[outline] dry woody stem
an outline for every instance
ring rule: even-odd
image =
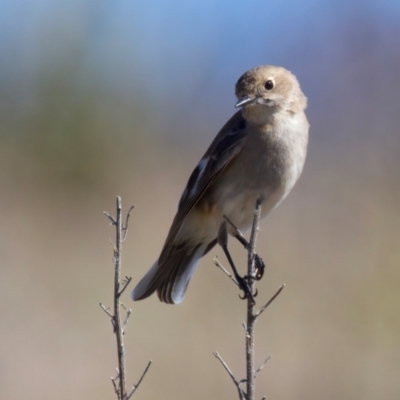
[[[246,376],[245,379],[239,380],[235,377],[228,365],[217,352],[212,353],[219,360],[236,387],[240,400],[255,400],[256,382],[256,376],[265,366],[272,356],[268,356],[260,366],[256,370],[255,363],[255,324],[257,319],[282,291],[285,285],[281,285],[277,292],[261,307],[255,311],[256,306],[254,300],[251,296],[243,297],[247,299],[247,309],[246,320],[243,324],[245,331]],[[245,247],[248,251],[247,270],[247,275],[244,277],[247,281],[251,292],[255,298],[257,294],[255,282],[262,277],[257,270],[257,262],[264,267],[263,261],[259,258],[255,251],[261,213],[262,201],[260,197],[256,203],[252,228],[249,242],[247,242],[243,235],[234,227],[237,231],[236,237]],[[219,268],[240,288],[238,281],[222,265],[218,259],[214,259],[215,265]],[[246,383],[246,390],[240,387]],[[229,223],[233,226],[232,222],[226,218]]]
[[[129,318],[131,314],[131,310],[126,308],[120,301],[121,296],[129,284],[132,278],[130,277],[121,278],[122,245],[127,236],[129,219],[133,206],[129,210],[125,220],[125,224],[123,224],[121,198],[117,196],[116,200],[117,210],[116,219],[105,211],[104,213],[109,219],[112,225],[116,227],[116,242],[113,246],[114,282],[114,296],[113,315],[110,311],[110,307],[106,307],[100,302],[100,306],[110,318],[113,327],[113,331],[116,337],[118,361],[117,376],[111,378],[114,390],[117,396],[118,400],[129,400],[139,386],[151,365],[151,361],[149,362],[137,384],[132,387],[128,393],[126,385],[126,372],[125,361],[124,338],[125,329]],[[125,315],[122,321],[121,306]]]
[[[254,326],[256,318],[254,314],[254,304],[249,297],[247,300],[247,311],[246,352],[247,398],[250,399],[254,399],[255,385],[255,374],[254,357],[255,349]],[[248,255],[248,280],[251,292],[253,293],[255,288],[255,265],[254,260],[255,250],[261,214],[261,199],[257,199],[250,239]]]

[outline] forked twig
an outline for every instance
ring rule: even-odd
[[[119,298],[123,293],[131,281],[132,279],[132,277],[125,277],[124,281],[121,283],[123,283],[123,287],[122,288],[119,292],[119,294],[118,292]]]
[[[255,366],[255,344],[254,333],[256,320],[262,313],[276,298],[281,292],[285,285],[282,285],[269,301],[256,312],[254,308],[255,306],[253,299],[249,296],[245,296],[247,299],[247,318],[243,325],[245,331],[246,353],[246,378],[241,380],[236,379],[232,372],[226,363],[217,352],[212,353],[219,360],[231,378],[238,391],[240,400],[255,400],[255,382],[256,376],[265,366],[271,358],[271,356],[267,357],[261,365],[256,369]],[[252,228],[249,242],[228,217],[224,216],[225,219],[235,231],[234,235],[239,241],[248,251],[247,270],[247,274],[244,278],[248,282],[250,293],[257,293],[255,286],[256,281],[262,278],[265,265],[255,251],[261,213],[262,198],[259,198],[256,203]],[[223,267],[217,258],[214,258],[214,264],[224,272],[235,284],[239,286],[238,281],[234,276]],[[226,246],[228,239],[224,236],[218,243]],[[246,390],[241,389],[241,385],[246,383]]]
[[[109,307],[105,307],[101,302],[100,306],[106,314],[110,317],[116,337],[118,360],[117,376],[111,378],[114,390],[117,395],[118,400],[127,400],[132,396],[139,386],[151,365],[151,360],[144,371],[138,383],[134,385],[128,396],[126,385],[126,377],[125,360],[124,343],[123,338],[128,320],[131,314],[131,310],[126,308],[120,301],[121,296],[131,281],[132,277],[125,277],[122,281],[121,273],[122,244],[126,238],[128,229],[128,222],[133,206],[129,209],[124,225],[122,222],[122,213],[121,198],[117,197],[116,201],[117,205],[117,217],[115,218],[105,211],[104,213],[107,217],[116,228],[116,242],[113,246],[114,280],[114,299],[113,314],[111,314]],[[123,307],[126,312],[124,322],[121,321],[121,311],[120,307]]]

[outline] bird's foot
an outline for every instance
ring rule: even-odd
[[[239,296],[242,300],[249,299],[252,301],[253,305],[255,305],[255,298],[257,295],[257,289],[254,295],[252,292],[248,279],[245,277],[237,276],[235,277],[238,283],[239,288],[244,292],[243,296],[239,295]]]
[[[255,272],[255,280],[261,280],[264,274],[265,268],[265,264],[261,257],[260,257],[256,254],[254,254]]]

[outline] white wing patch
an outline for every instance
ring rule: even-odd
[[[207,158],[200,160],[200,161],[197,167],[198,171],[198,174],[195,182],[194,182],[192,187],[185,189],[189,191],[188,196],[190,197],[196,193],[198,191],[200,182],[206,166],[208,162],[209,158],[208,156]]]
[[[180,207],[184,201],[188,201],[197,195],[198,190],[200,190],[200,183],[207,165],[209,161],[209,156],[200,161],[193,172],[185,189],[181,197]]]

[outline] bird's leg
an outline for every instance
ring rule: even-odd
[[[238,283],[239,288],[244,291],[244,296],[240,298],[246,299],[250,298],[255,305],[254,295],[251,292],[249,284],[245,277],[241,277],[237,271],[227,246],[228,242],[228,235],[227,231],[226,222],[223,222],[220,227],[218,235],[218,243],[222,248],[227,258],[233,272],[235,278]]]
[[[254,253],[255,270],[255,274],[254,279],[257,280],[261,280],[264,274],[265,268],[265,264],[262,258],[256,253]],[[238,234],[234,236],[245,248],[248,251],[250,246],[248,241],[244,238],[240,231],[239,232],[239,236]]]
[[[243,245],[246,250],[250,250],[250,244],[237,227],[230,220],[227,216],[224,216],[225,220],[232,226],[235,231],[235,233],[234,237]],[[259,280],[263,277],[264,272],[265,268],[265,264],[262,259],[263,258],[259,257],[257,253],[254,253],[255,271],[256,273],[254,279]]]

